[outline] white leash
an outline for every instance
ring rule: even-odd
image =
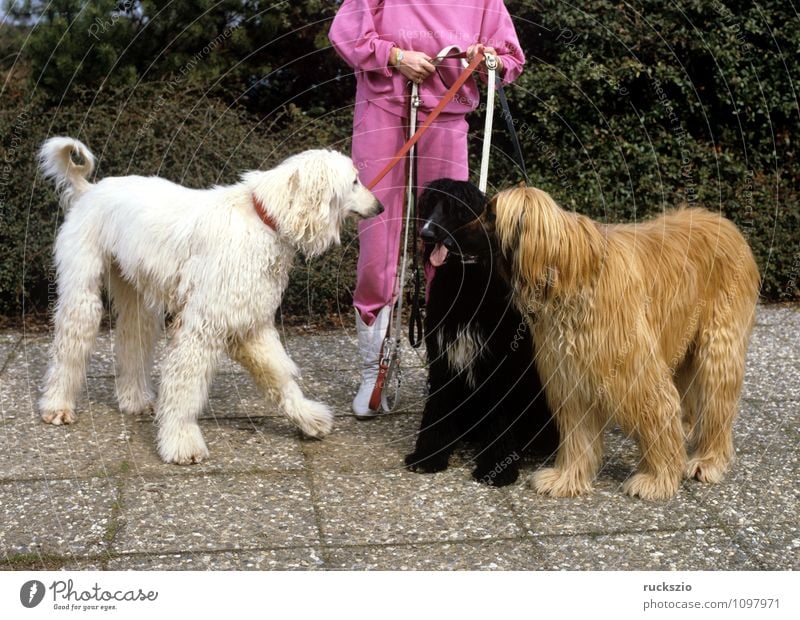
[[[404,221],[403,251],[399,269],[396,279],[396,287],[397,301],[390,314],[391,333],[385,337],[383,348],[383,362],[387,364],[386,376],[381,395],[381,409],[388,413],[393,410],[397,402],[401,378],[400,359],[402,324],[403,295],[408,258],[408,244],[410,231],[413,224],[411,219],[414,203],[414,165],[416,150],[416,144],[410,148],[408,155],[407,185],[406,192],[406,211]],[[497,62],[495,55],[487,54],[484,58],[488,73],[487,104],[479,182],[479,189],[485,194],[487,186],[494,108],[495,77]],[[412,82],[409,118],[409,138],[416,133],[418,110],[420,106],[418,83]],[[437,56],[438,62],[453,51],[462,51],[455,44],[441,50]],[[463,68],[469,65],[463,57],[461,61]]]
[[[494,55],[485,54],[485,62],[488,72],[487,95],[487,105],[484,132],[484,137],[479,180],[479,188],[482,193],[486,193],[488,178],[488,169],[491,146],[492,129],[494,110],[495,84],[495,76],[497,65],[497,59]]]
[[[482,152],[478,187],[485,195],[488,183],[488,171],[490,154],[493,123],[497,61],[497,57],[492,54],[485,54],[485,63],[487,70],[487,90],[486,113],[484,128],[484,138]],[[461,49],[456,45],[451,45],[441,50],[436,57],[439,62],[453,51],[460,53]],[[466,67],[468,63],[463,57],[461,61],[462,67]],[[417,86],[414,82],[412,89],[412,99]]]
[[[408,258],[408,245],[409,235],[412,225],[411,218],[414,202],[413,190],[415,181],[414,176],[414,161],[416,154],[416,144],[410,148],[408,155],[406,198],[406,210],[404,222],[403,251],[399,270],[397,274],[397,302],[390,319],[393,323],[392,333],[388,336],[384,346],[389,353],[387,360],[389,364],[383,390],[381,394],[381,407],[384,412],[391,412],[396,404],[397,394],[401,378],[400,363],[400,352],[402,341],[402,318],[403,298]],[[416,133],[418,110],[421,102],[418,91],[418,83],[412,83],[409,119],[409,138]]]

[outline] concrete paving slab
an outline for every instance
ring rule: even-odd
[[[667,532],[644,532],[541,538],[538,553],[542,570],[615,570],[619,571],[642,570],[762,570],[765,566],[740,548],[723,529],[714,528]]]
[[[120,555],[109,560],[106,566],[107,570],[227,570],[312,570],[324,567],[321,549],[314,547],[300,547],[296,548],[244,551],[228,551],[200,553],[153,554]]]
[[[624,495],[620,482],[601,475],[596,482],[591,493],[575,498],[553,498],[537,494],[525,484],[519,484],[509,487],[508,494],[513,507],[528,534],[536,536],[553,535],[597,534],[612,532],[646,532],[651,531],[685,529],[692,527],[709,527],[719,525],[716,512],[698,501],[686,488],[691,483],[686,482],[675,498],[667,502],[647,502]]]
[[[255,420],[229,419],[210,420],[204,419],[199,422],[210,453],[209,457],[199,464],[184,466],[164,463],[156,452],[156,427],[151,419],[138,418],[132,425],[133,432],[125,448],[124,457],[132,474],[145,476],[156,475],[198,476],[206,473],[219,472],[273,471],[278,472],[303,469],[304,457],[301,447],[299,431],[287,420],[275,418],[266,418]]]
[[[12,371],[29,378],[30,384],[39,385],[50,360],[53,337],[52,332],[40,332],[33,334],[28,334],[22,340],[15,353]],[[107,330],[102,330],[98,336],[85,373],[91,377],[114,375],[113,354],[113,333]]]
[[[791,322],[775,323],[776,324],[755,325],[749,343],[749,352],[769,350],[773,357],[781,357],[789,359],[796,358],[798,351],[798,332],[800,332],[800,324],[795,324]]]
[[[267,547],[312,546],[319,543],[314,508],[305,474],[287,473],[270,475],[230,474],[185,476],[179,475],[154,478],[137,477],[128,481],[123,490],[119,530],[110,547],[114,553],[182,553]]]
[[[20,334],[13,332],[7,333],[0,333],[0,369],[4,368],[9,360],[9,358],[17,346],[17,345],[22,339]]]
[[[391,545],[356,546],[328,548],[325,552],[327,561],[324,568],[339,570],[534,570],[542,568],[539,542],[528,539],[499,540]]]
[[[737,453],[761,453],[772,450],[784,451],[792,446],[796,448],[800,447],[800,401],[767,402],[761,401],[741,401],[740,410],[734,425],[734,443]]]
[[[506,538],[522,535],[522,531],[513,513],[500,492],[465,478],[460,470],[450,470],[429,476],[399,470],[375,474],[314,473],[314,486],[323,540],[326,545],[411,543],[425,541]]]
[[[406,472],[401,460],[413,446],[425,397],[425,369],[409,349],[402,364],[406,372],[400,411],[365,423],[354,420],[349,405],[359,380],[352,325],[332,332],[285,330],[283,341],[303,373],[301,381],[307,395],[330,404],[338,416],[333,434],[322,441],[304,440],[264,397],[236,363],[223,362],[200,423],[212,454],[203,464],[185,467],[165,465],[157,458],[152,417],[121,417],[115,399],[112,335],[103,331],[87,372],[87,390],[79,397],[77,425],[57,428],[39,423],[35,405],[47,361],[50,334],[0,333],[0,357],[8,351],[0,372],[0,567],[21,570],[73,568],[148,569],[546,569],[753,569],[790,570],[798,567],[800,475],[800,359],[795,341],[800,329],[800,306],[760,306],[749,359],[746,392],[734,429],[737,459],[721,485],[685,481],[675,499],[661,504],[627,498],[620,488],[639,460],[637,445],[614,428],[607,431],[604,461],[592,495],[564,501],[536,496],[523,481],[546,461],[540,457],[524,457],[519,483],[502,489],[487,488],[470,479],[474,449],[461,444],[446,471],[432,476]],[[164,339],[156,356],[164,356]]]
[[[17,365],[16,358],[4,373],[0,385],[0,409],[3,413],[3,420],[18,418],[39,418],[37,402],[40,395],[45,369],[34,368],[29,365]],[[84,413],[88,412],[97,405],[104,410],[109,409],[119,413],[115,392],[115,385],[113,377],[99,376],[88,376],[78,395],[76,410],[79,422]]]
[[[404,458],[413,448],[419,426],[421,414],[387,414],[368,420],[359,420],[352,416],[345,417],[338,419],[333,433],[322,441],[304,443],[304,450],[311,467],[317,472],[340,473],[345,475],[397,471],[403,469]]]
[[[795,571],[800,570],[800,525],[796,520],[792,522],[761,526],[750,525],[734,531],[733,539],[736,543],[750,558],[754,558],[768,570]]]
[[[115,482],[111,479],[92,478],[88,479],[76,479],[6,482],[0,485],[0,550],[4,556],[39,554],[73,557],[95,555],[107,549],[106,537],[111,523],[113,507],[117,495]]]
[[[761,453],[749,453],[739,454],[731,469],[720,484],[693,483],[690,490],[702,506],[717,513],[721,521],[731,526],[740,527],[754,526],[779,529],[781,524],[798,524],[797,517],[800,511],[800,455],[796,449],[790,452],[780,451],[772,449]]]
[[[209,394],[208,402],[200,418],[234,418],[238,417],[251,418],[273,417],[281,415],[277,405],[262,394],[249,375],[242,373],[220,373],[214,379]]]
[[[30,413],[8,420],[0,426],[0,480],[31,479],[106,477],[118,473],[126,456],[127,446],[131,436],[132,423],[130,416],[125,416],[102,405],[96,404],[82,409],[78,423],[66,426],[55,426],[44,423]]]
[[[774,401],[800,401],[800,362],[799,358],[774,357],[770,350],[751,351],[748,356],[742,392],[742,398],[751,400]]]
[[[97,559],[85,560],[77,560],[69,558],[52,558],[45,555],[31,554],[29,555],[15,555],[4,557],[0,556],[0,571],[48,571],[52,570],[69,571],[100,571],[105,569],[103,562]]]
[[[795,332],[800,328],[800,305],[787,303],[788,304],[781,304],[759,305],[757,308],[755,324],[756,327],[766,325],[770,326],[775,325],[789,326],[797,328]]]

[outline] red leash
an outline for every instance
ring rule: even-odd
[[[477,53],[469,64],[462,72],[457,79],[446,92],[444,96],[415,133],[403,146],[387,164],[366,187],[372,190],[388,173],[408,152],[420,138],[453,98],[457,92],[484,58],[483,53]],[[449,55],[444,58],[456,58],[465,57],[464,53],[459,54]]]

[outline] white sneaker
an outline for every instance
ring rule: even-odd
[[[370,418],[376,416],[380,411],[369,409],[369,402],[378,376],[380,351],[386,332],[390,317],[391,308],[388,306],[381,309],[372,324],[368,326],[362,320],[358,310],[355,311],[359,353],[361,368],[361,383],[352,403],[352,410],[357,418]]]

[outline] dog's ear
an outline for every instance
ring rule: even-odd
[[[560,208],[549,194],[536,188],[508,190],[502,193],[503,199],[498,201],[498,235],[506,252],[513,253],[515,274],[528,285],[532,303],[545,298],[554,291],[574,291],[587,286],[598,269],[602,268],[603,248],[603,237],[592,221],[584,216],[567,212]]]
[[[515,186],[518,188],[523,188],[527,187],[525,181],[519,181],[517,185]]]

